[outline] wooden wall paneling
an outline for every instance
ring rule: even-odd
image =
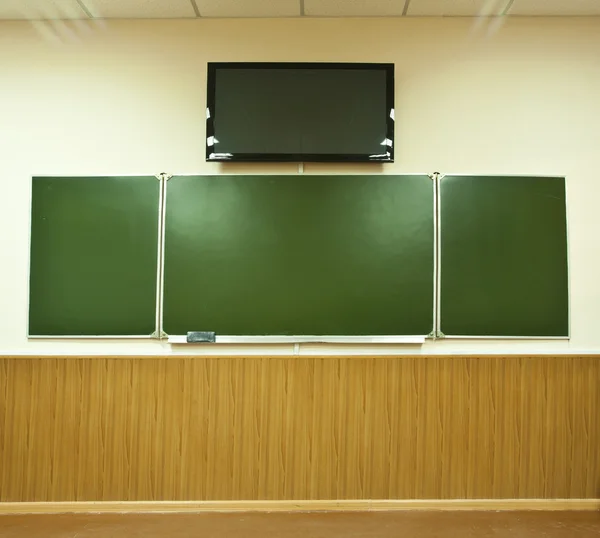
[[[388,499],[587,499],[599,497],[600,467],[598,448],[600,441],[600,361],[595,357],[305,357],[283,358],[244,357],[74,358],[0,358],[0,502],[315,500]]]

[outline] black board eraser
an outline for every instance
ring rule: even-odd
[[[201,331],[192,331],[187,333],[187,343],[212,343],[216,342],[216,337],[215,332]]]

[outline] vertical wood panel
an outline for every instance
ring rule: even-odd
[[[600,359],[583,357],[215,358],[54,358],[0,358],[0,501],[227,500],[527,498],[595,498],[600,484]]]

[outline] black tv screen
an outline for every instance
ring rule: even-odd
[[[207,85],[207,134],[206,161],[305,162],[394,162],[394,64],[313,63],[209,63]]]

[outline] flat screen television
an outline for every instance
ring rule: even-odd
[[[207,82],[207,120],[206,161],[275,162],[394,162],[394,65],[378,63],[208,63]]]

